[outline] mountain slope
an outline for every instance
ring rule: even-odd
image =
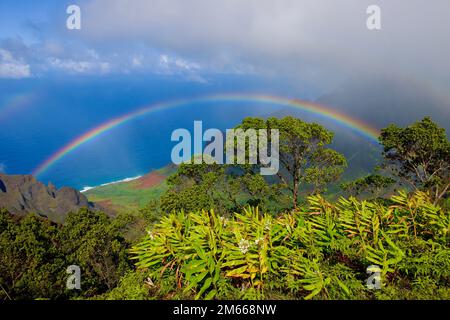
[[[153,171],[137,179],[131,181],[114,183],[93,188],[83,193],[89,200],[99,204],[103,207],[107,208],[116,212],[129,211],[136,210],[143,207],[151,201],[159,198],[167,189],[166,178],[176,171],[176,166],[170,165],[161,169]]]
[[[31,175],[10,175],[0,174],[0,208],[8,210],[11,214],[22,215],[33,213],[48,217],[51,220],[58,223],[62,223],[69,212],[73,211],[77,211],[82,208],[87,208],[95,210],[102,208],[95,204],[88,201],[86,197],[78,191],[72,188],[66,187],[58,189],[50,183],[48,186],[38,181]]]

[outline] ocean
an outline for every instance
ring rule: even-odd
[[[30,174],[51,156],[85,133],[112,119],[116,118],[145,106],[161,102],[212,94],[234,92],[262,92],[281,95],[287,95],[286,88],[277,88],[272,84],[260,83],[244,78],[238,80],[223,78],[208,84],[176,80],[170,77],[142,77],[94,78],[90,77],[12,80],[0,80],[0,170],[8,174]],[[269,104],[229,102],[187,103],[176,108],[163,109],[135,119],[101,134],[72,150],[36,177],[44,183],[53,182],[57,187],[68,186],[81,190],[86,187],[90,187],[138,176],[145,174],[152,170],[160,168],[170,163],[171,150],[176,143],[170,140],[172,131],[179,128],[193,129],[194,120],[202,120],[204,128],[217,128],[221,130],[234,127],[246,116],[263,116],[279,111],[283,107]]]

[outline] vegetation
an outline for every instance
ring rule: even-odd
[[[382,131],[380,141],[383,147],[384,164],[375,173],[347,182],[339,181],[346,164],[344,156],[326,146],[332,142],[333,134],[319,125],[289,117],[282,119],[246,118],[238,127],[245,129],[280,128],[280,160],[282,167],[277,177],[268,179],[259,174],[259,165],[182,164],[166,181],[159,184],[158,194],[141,189],[141,181],[128,184],[126,190],[136,189],[142,206],[130,207],[113,219],[100,212],[85,210],[69,214],[64,224],[55,224],[44,218],[33,215],[18,217],[0,210],[0,299],[318,299],[450,299],[449,143],[445,131],[427,118],[405,128],[392,125]],[[66,289],[67,269],[71,264],[81,267],[81,290]],[[338,181],[346,194],[342,197],[324,197],[325,190]],[[375,289],[366,286],[368,278],[380,282],[380,287]],[[125,194],[118,189],[116,200]]]
[[[278,186],[269,184],[262,176],[254,172],[253,168],[246,167],[238,168],[229,165],[207,164],[181,164],[176,174],[175,174],[168,179],[169,190],[161,197],[161,207],[163,212],[170,212],[180,210],[194,211],[206,208],[214,208],[218,211],[224,213],[242,209],[249,204],[266,208],[271,200],[275,201],[276,197],[280,195],[278,191]]]
[[[357,179],[353,181],[342,183],[341,186],[342,190],[349,195],[354,196],[361,196],[365,195],[374,198],[378,198],[382,196],[389,191],[389,187],[395,183],[395,180],[389,177],[382,176],[378,174],[373,174]]]
[[[233,299],[289,298],[346,299],[450,298],[450,217],[440,207],[433,205],[426,194],[419,192],[410,196],[403,192],[391,199],[393,204],[387,207],[374,202],[342,198],[335,204],[327,202],[319,195],[309,197],[307,208],[275,216],[264,214],[252,207],[228,219],[210,210],[187,214],[183,212],[173,213],[163,218],[151,230],[144,240],[133,248],[138,267],[147,270],[152,282],[152,294],[158,298]],[[367,267],[373,264],[380,266],[382,291],[366,289]]]
[[[84,193],[89,199],[91,201],[99,204],[106,208],[120,213],[137,211],[141,208],[146,206],[149,202],[158,200],[164,192],[168,189],[165,178],[173,174],[176,170],[171,166],[167,166],[161,169],[153,171],[151,175],[144,176],[139,179],[126,182],[117,183],[96,187],[85,192]],[[144,184],[142,180],[148,180],[153,178],[153,183]]]
[[[68,215],[65,225],[52,224],[49,220],[29,215],[17,221],[5,211],[0,211],[0,299],[30,299],[43,298],[56,299],[82,297],[87,298],[106,292],[116,286],[121,276],[131,269],[127,251],[128,245],[121,234],[125,222],[121,219],[112,220],[102,213],[81,210],[77,213],[72,213]],[[78,265],[82,271],[82,290],[70,291],[66,289],[67,269],[71,265]]]
[[[446,195],[450,185],[450,142],[446,135],[445,129],[441,128],[428,117],[405,128],[400,128],[393,124],[382,130],[380,140],[384,148],[385,167],[395,176],[399,178],[400,182],[407,185],[414,190],[428,190],[434,201],[435,204]]]
[[[347,165],[345,157],[341,154],[334,150],[326,147],[327,145],[331,144],[334,134],[318,124],[314,123],[308,123],[293,117],[289,116],[282,119],[270,118],[265,121],[259,118],[246,118],[238,128],[247,129],[278,129],[280,133],[279,154],[281,169],[277,174],[282,184],[287,188],[291,195],[293,207],[296,208],[298,204],[298,200],[301,184],[308,184],[313,186],[313,193],[318,193],[324,190],[327,185],[337,180],[343,172]]]
[[[253,129],[278,129],[280,133],[279,149],[280,167],[276,178],[268,179],[260,175],[261,163],[253,165],[182,164],[176,173],[167,180],[169,190],[161,196],[161,211],[168,212],[183,210],[190,211],[198,211],[206,208],[224,214],[236,211],[241,211],[247,206],[257,206],[261,209],[272,213],[276,213],[292,207],[297,208],[302,185],[304,194],[318,193],[325,190],[326,186],[338,179],[346,166],[345,157],[336,151],[325,147],[333,140],[333,133],[327,130],[323,126],[313,123],[308,123],[292,117],[287,117],[282,119],[270,118],[266,120],[258,118],[246,118],[235,128],[244,130]]]

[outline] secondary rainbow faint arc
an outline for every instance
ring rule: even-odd
[[[268,95],[254,94],[221,94],[219,95],[212,95],[188,99],[181,99],[153,104],[108,121],[94,128],[75,139],[53,154],[36,168],[32,174],[38,176],[42,174],[58,161],[85,143],[112,129],[137,118],[159,110],[172,108],[190,104],[210,102],[255,102],[285,106],[299,109],[328,118],[364,135],[376,143],[380,131],[358,119],[353,118],[323,105],[298,99],[292,99]]]
[[[6,101],[0,105],[0,123],[6,119],[17,110],[35,105],[37,98],[38,100],[38,94],[31,92],[23,93],[18,94],[8,97]]]

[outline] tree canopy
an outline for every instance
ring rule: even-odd
[[[334,134],[322,126],[316,123],[309,123],[291,116],[280,119],[272,117],[266,120],[258,118],[245,118],[239,127],[245,129],[279,129],[279,145],[280,169],[277,175],[283,185],[290,191],[293,207],[297,207],[299,194],[301,185],[309,184],[313,186],[313,193],[318,193],[324,190],[328,184],[337,180],[343,172],[347,165],[345,157],[337,151],[327,147],[332,142]]]
[[[28,299],[43,298],[60,299],[80,296],[85,298],[104,293],[116,286],[120,279],[131,267],[127,253],[128,245],[121,234],[121,225],[118,220],[112,220],[103,213],[83,209],[78,212],[69,214],[64,225],[58,225],[51,222],[47,219],[30,214],[20,219],[11,215],[5,211],[0,211],[0,299]],[[72,265],[78,265],[82,271],[81,280],[82,291],[66,289],[67,268]]]
[[[446,195],[450,186],[450,143],[448,139],[444,128],[441,128],[428,117],[424,119],[404,128],[399,127],[393,124],[382,130],[379,139],[384,148],[383,155],[385,160],[384,167],[395,176],[399,178],[401,183],[406,184],[414,190],[429,190],[435,202],[436,202]]]
[[[340,186],[342,190],[346,193],[351,196],[356,196],[367,195],[369,194],[375,198],[382,196],[386,192],[389,187],[395,183],[394,179],[377,174],[370,174],[370,175],[348,182],[342,183]]]

